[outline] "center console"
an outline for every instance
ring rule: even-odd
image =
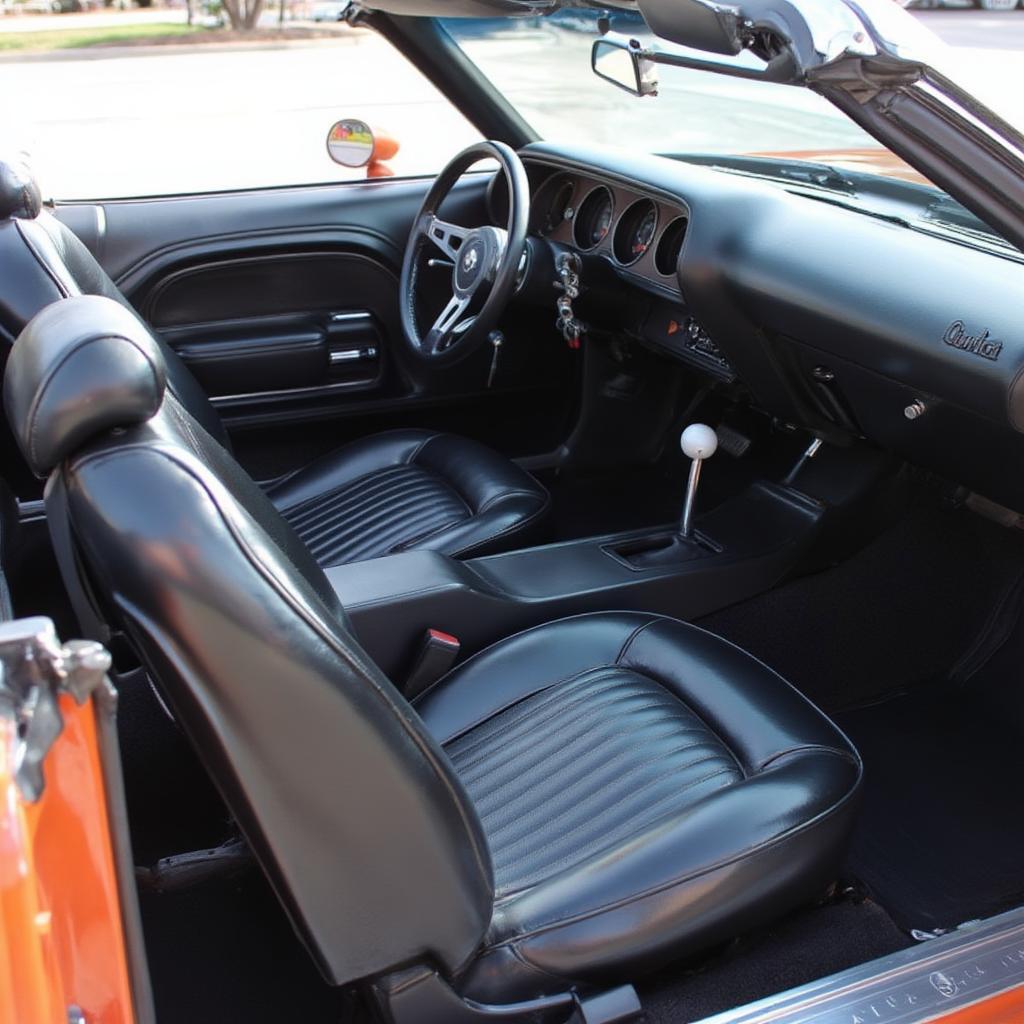
[[[714,452],[707,433],[701,434],[700,450],[688,451],[684,432],[684,450],[694,459],[681,526],[621,533],[530,548],[464,561],[429,551],[414,551],[328,569],[328,575],[366,651],[392,679],[404,679],[427,629],[454,634],[466,656],[521,629],[566,616],[600,610],[640,610],[690,620],[768,589],[792,568],[813,542],[825,507],[785,484],[761,482],[693,521],[701,459]]]

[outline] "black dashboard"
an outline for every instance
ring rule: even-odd
[[[865,438],[1024,512],[1024,477],[1015,467],[1024,456],[1024,323],[1017,306],[1024,289],[1024,264],[1007,258],[772,183],[665,158],[629,155],[620,151],[536,143],[521,152],[532,182],[532,232],[601,266],[634,295],[634,301],[617,304],[625,320],[618,326],[653,348],[743,388],[756,407],[836,444]]]

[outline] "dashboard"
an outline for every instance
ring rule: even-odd
[[[649,305],[637,326],[644,341],[723,381],[733,382],[737,378],[727,358],[688,308],[679,282],[679,262],[691,217],[687,202],[657,190],[625,186],[619,181],[591,170],[556,170],[546,163],[528,159],[524,160],[531,183],[531,209],[529,229],[531,235],[547,240],[557,251],[573,251],[591,266],[583,281],[590,280],[595,259],[609,268],[621,283],[660,299]],[[501,174],[492,179],[488,200],[492,223],[501,224],[507,216],[507,191]]]
[[[834,444],[871,441],[1024,513],[1024,474],[1015,469],[1024,459],[1024,319],[1018,314],[1024,281],[1023,262],[853,209],[824,192],[815,195],[752,177],[679,161],[598,147],[563,147],[544,141],[520,151],[531,182],[531,234],[582,258],[581,303],[589,287],[601,326],[627,336],[724,383],[757,408]],[[502,194],[497,178],[490,189],[491,214],[501,216]]]

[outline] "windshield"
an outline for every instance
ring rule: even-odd
[[[668,155],[759,155],[820,162],[921,182],[923,178],[879,144],[820,96],[800,88],[728,77],[705,71],[662,67],[658,96],[639,98],[597,79],[590,68],[590,50],[597,33],[597,11],[564,9],[551,17],[528,19],[447,19],[444,26],[467,54],[541,136],[562,143],[597,143]],[[639,14],[622,13],[612,16],[612,29],[646,40],[652,38]]]
[[[541,137],[563,144],[600,144],[705,164],[780,181],[792,188],[812,189],[819,197],[922,230],[1021,258],[1019,253],[979,219],[852,122],[828,101],[804,88],[726,76],[711,71],[660,67],[658,94],[641,98],[599,79],[591,70],[591,47],[598,34],[598,12],[592,9],[563,9],[545,18],[446,19],[442,24],[466,54]],[[617,12],[611,18],[611,30],[648,42],[655,40],[639,13]],[[982,50],[990,65],[1002,51]],[[942,47],[930,32],[922,34]]]

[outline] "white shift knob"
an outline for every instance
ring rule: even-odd
[[[684,454],[691,459],[706,459],[711,457],[716,451],[718,444],[718,438],[714,429],[706,424],[696,423],[687,427],[682,433],[680,439],[680,446]]]

